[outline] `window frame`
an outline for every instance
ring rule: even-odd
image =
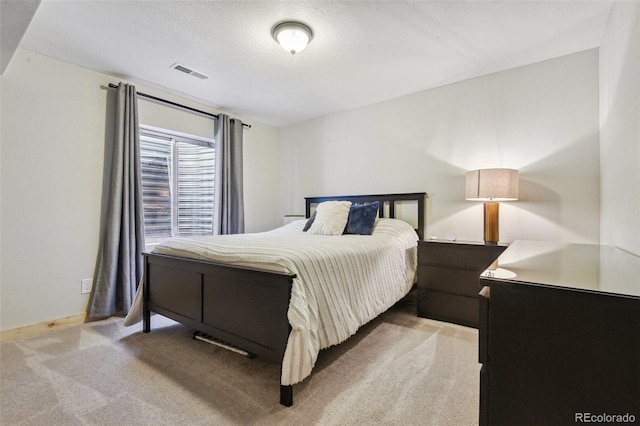
[[[139,133],[141,143],[142,137],[146,136],[171,142],[171,152],[170,179],[171,207],[171,236],[150,237],[145,234],[145,249],[150,250],[157,245],[168,239],[178,235],[179,223],[179,199],[178,195],[179,175],[179,148],[178,143],[185,143],[209,148],[213,149],[215,154],[215,140],[213,139],[169,129],[162,128],[145,124],[139,124]],[[214,233],[201,235],[212,235]]]

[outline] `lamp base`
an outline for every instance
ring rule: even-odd
[[[499,239],[499,202],[484,202],[484,239],[485,243],[493,244],[497,244]]]
[[[494,270],[486,269],[481,275],[482,277],[486,277],[504,279],[509,279],[514,278],[518,275],[517,274],[507,269],[502,268],[498,268]]]

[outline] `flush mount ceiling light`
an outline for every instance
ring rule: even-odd
[[[313,36],[312,30],[307,26],[299,22],[288,21],[276,25],[272,30],[272,37],[281,45],[283,49],[289,52],[293,55],[305,49],[307,45],[311,40]]]

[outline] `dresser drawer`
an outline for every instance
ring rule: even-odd
[[[418,288],[458,295],[476,298],[481,288],[479,281],[480,275],[477,271],[418,265]]]
[[[427,290],[418,288],[418,316],[443,321],[454,323],[471,327],[478,327],[478,298],[455,295]]]
[[[419,242],[418,260],[418,264],[444,267],[448,267],[456,269],[466,269],[481,272],[491,265],[491,264],[507,246],[499,245],[469,244],[446,242],[439,242],[429,241],[429,242]]]

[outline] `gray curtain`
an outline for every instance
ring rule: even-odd
[[[140,155],[139,127],[136,90],[134,86],[120,83],[117,92],[113,149],[111,161],[106,220],[101,240],[95,274],[94,287],[88,315],[93,318],[107,317],[115,313],[128,314],[143,272],[142,252],[145,244],[144,233]]]
[[[244,233],[243,171],[243,126],[241,120],[231,118],[224,114],[219,114],[215,127],[215,136],[216,152],[214,202],[214,234],[231,234]]]

